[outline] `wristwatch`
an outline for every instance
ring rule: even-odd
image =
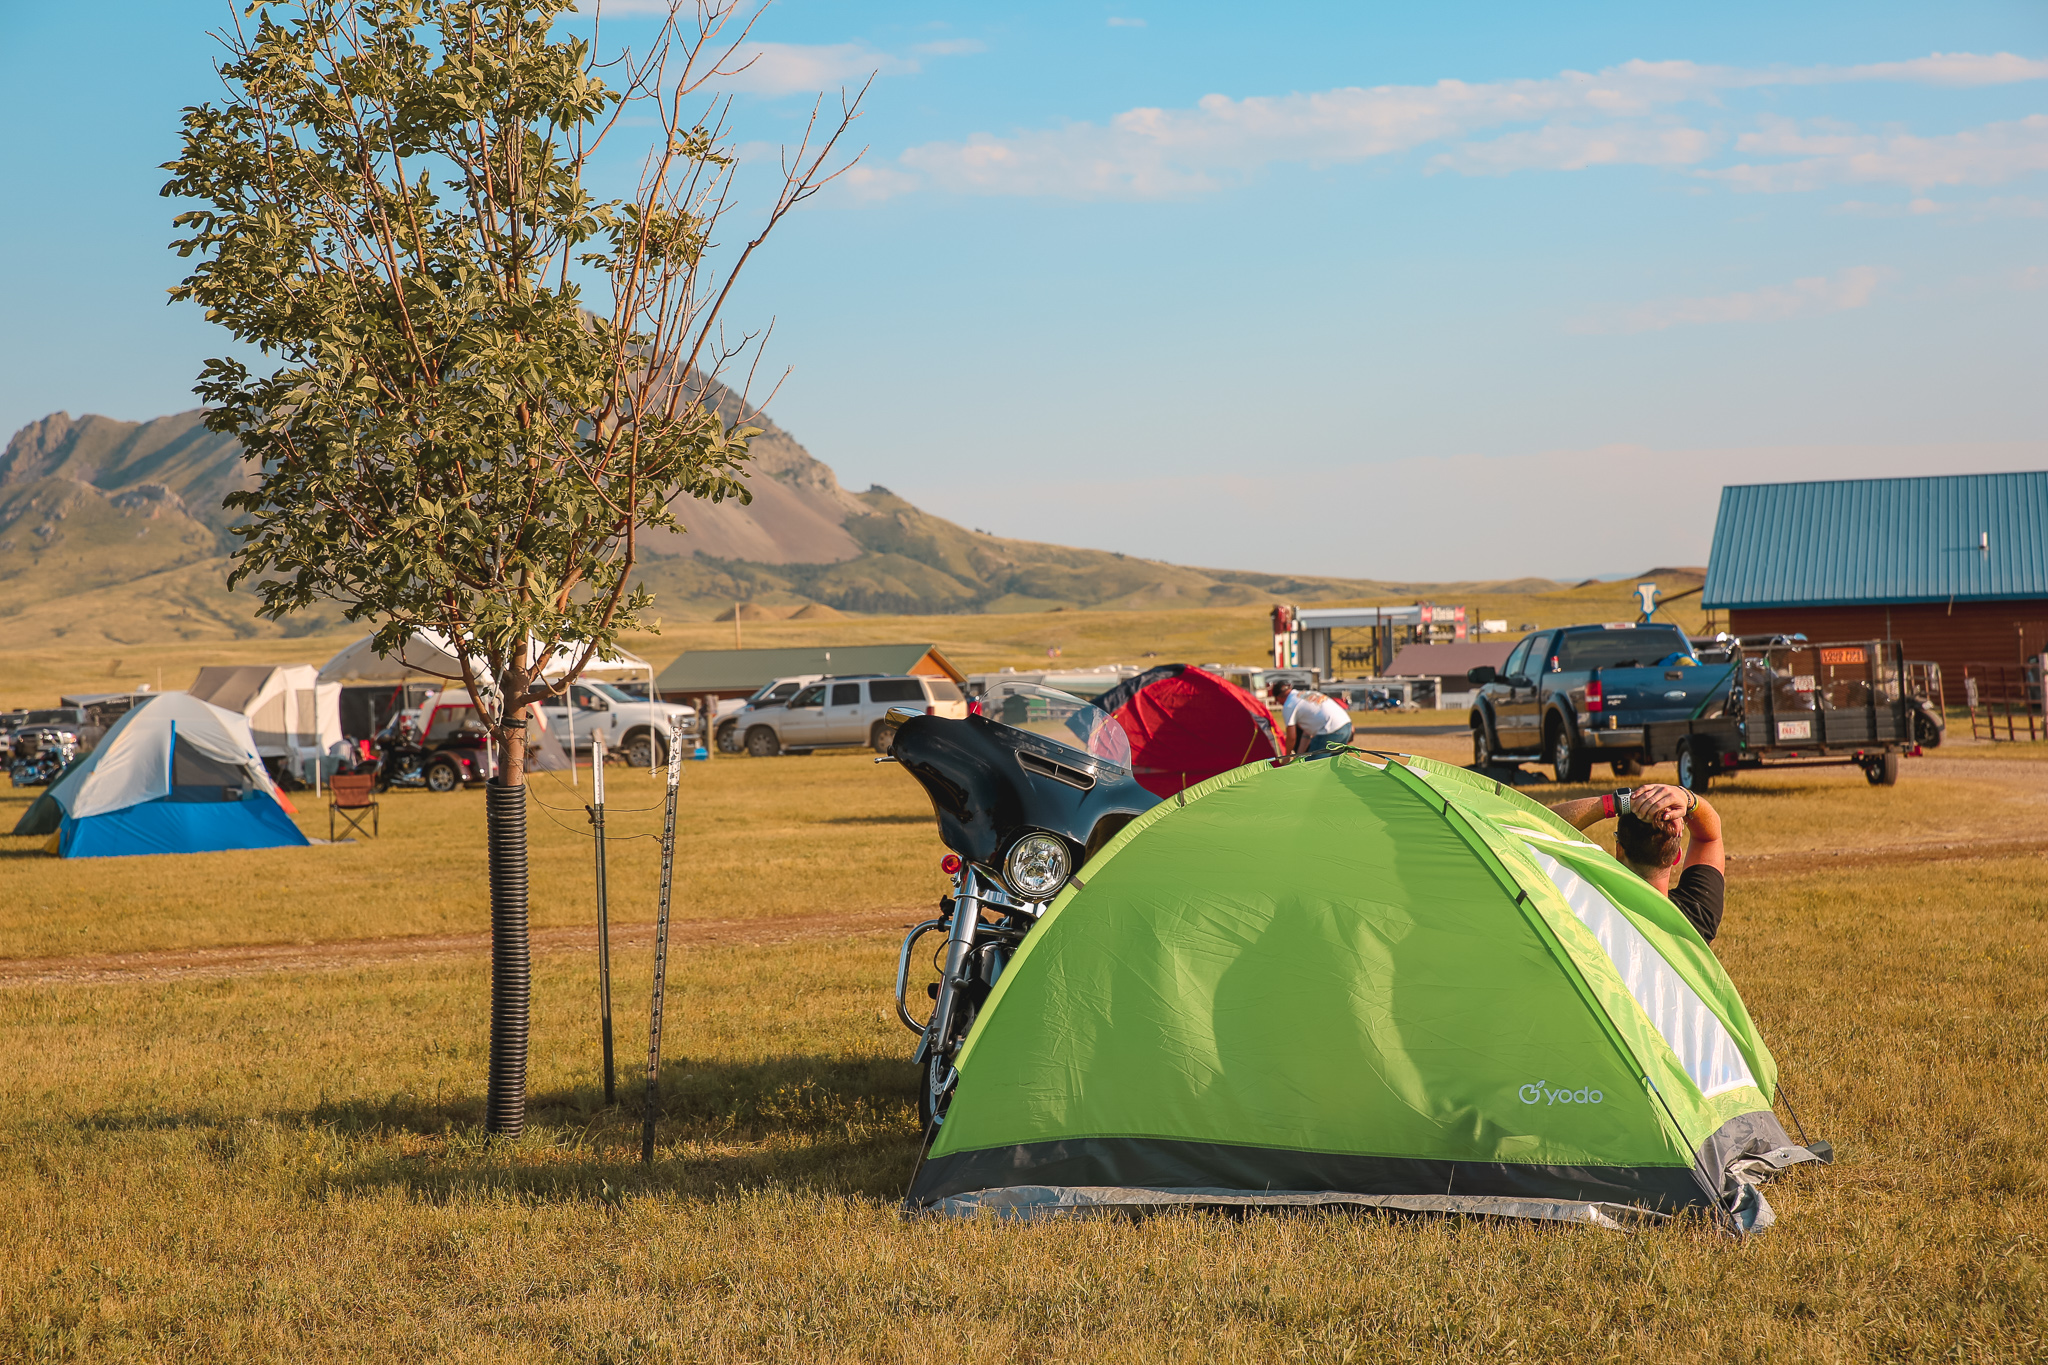
[[[1630,813],[1630,800],[1633,789],[1619,789],[1603,797],[1603,812],[1606,817],[1613,818]]]

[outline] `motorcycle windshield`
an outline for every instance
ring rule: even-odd
[[[1101,761],[1129,770],[1133,760],[1128,736],[1113,716],[1096,706],[1070,694],[1031,683],[997,683],[979,698],[979,712],[985,718],[1032,734]]]

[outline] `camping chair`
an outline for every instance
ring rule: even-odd
[[[335,841],[336,814],[357,834],[364,833],[360,823],[364,811],[372,821],[370,837],[377,837],[379,803],[374,795],[375,773],[353,775],[337,774],[329,779],[330,803],[330,843]]]

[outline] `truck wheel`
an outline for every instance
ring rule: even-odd
[[[884,721],[877,721],[871,729],[869,743],[872,750],[878,754],[886,755],[890,752],[895,728]]]
[[[431,763],[426,767],[424,775],[425,784],[429,790],[440,793],[454,791],[461,783],[461,773],[456,764],[450,761],[440,760]]]
[[[1927,712],[1916,709],[1913,714],[1912,729],[1915,742],[1925,748],[1938,747],[1943,740],[1943,730]]]
[[[626,738],[623,749],[628,767],[648,768],[661,764],[666,758],[666,747],[661,737],[644,728],[630,733]]]
[[[1560,722],[1552,735],[1550,750],[1554,780],[1560,784],[1585,782],[1590,778],[1591,758],[1589,754],[1572,745],[1569,729]]]
[[[1710,750],[1695,751],[1694,741],[1686,740],[1681,743],[1677,757],[1678,786],[1697,794],[1706,794],[1711,783],[1712,754]]]
[[[729,720],[716,727],[716,746],[719,752],[733,754],[741,752],[743,745],[737,730],[735,721]]]
[[[1900,755],[1893,750],[1866,760],[1863,766],[1867,781],[1873,785],[1893,786],[1897,784],[1900,768]]]
[[[1612,772],[1618,777],[1628,777],[1639,776],[1645,771],[1641,756],[1637,754],[1611,761]]]
[[[1485,727],[1483,720],[1475,718],[1471,725],[1473,748],[1472,769],[1482,772],[1490,766],[1491,757]]]
[[[782,751],[779,738],[773,729],[765,726],[758,726],[750,729],[746,735],[746,749],[749,754],[756,757],[774,757]]]

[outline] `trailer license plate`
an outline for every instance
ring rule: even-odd
[[[1778,722],[1777,729],[1777,738],[1780,743],[1796,740],[1810,740],[1812,736],[1812,723],[1807,721]]]

